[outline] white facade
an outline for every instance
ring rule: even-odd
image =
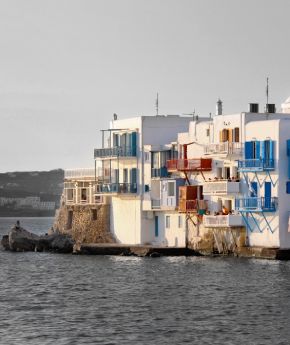
[[[103,147],[95,150],[95,177],[90,179],[83,178],[82,182],[88,184],[89,203],[101,202],[110,204],[110,229],[118,243],[137,245],[147,244],[177,247],[185,247],[188,240],[188,225],[190,221],[197,229],[197,237],[201,238],[203,233],[217,229],[246,228],[246,245],[286,249],[290,248],[289,216],[290,210],[290,144],[286,142],[290,139],[290,104],[288,100],[282,105],[282,113],[261,113],[245,112],[223,116],[221,109],[213,118],[190,119],[178,116],[146,116],[112,121],[108,129],[102,131]],[[72,184],[75,172],[71,171],[67,181]],[[80,191],[76,190],[73,202],[77,201]]]
[[[104,135],[103,148],[95,150],[96,165],[101,167],[102,172],[97,187],[97,195],[102,195],[110,206],[110,229],[118,243],[133,244],[150,244],[183,247],[185,246],[185,221],[180,220],[185,217],[176,213],[178,188],[180,184],[184,184],[183,179],[168,178],[166,174],[166,161],[173,155],[174,147],[171,143],[177,141],[177,133],[187,130],[191,119],[175,115],[173,116],[148,116],[112,121],[110,127]]]

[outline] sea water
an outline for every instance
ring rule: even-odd
[[[254,344],[269,345],[290,344],[290,262],[264,260],[229,258],[177,257],[146,258],[111,256],[80,256],[44,253],[12,253],[1,250],[0,258],[0,344],[42,345],[103,344],[237,344]],[[52,224],[53,218],[24,218],[20,220],[22,226],[37,233],[46,233]],[[0,218],[0,234],[5,234],[17,220],[12,218]]]

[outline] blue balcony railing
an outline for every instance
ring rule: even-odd
[[[135,183],[101,183],[96,185],[96,194],[104,194],[109,193],[107,194],[114,193],[125,193],[123,194],[130,193],[137,193],[137,184]]]
[[[259,171],[274,170],[274,159],[247,159],[243,160],[239,160],[238,163],[238,167],[239,171]]]
[[[235,209],[241,212],[275,212],[276,210],[276,198],[274,197],[249,197],[247,198],[236,198],[235,201]]]
[[[115,157],[136,157],[136,147],[126,146],[115,146],[117,147],[107,148],[95,149],[94,152],[94,158],[98,158]]]
[[[151,177],[153,178],[158,177],[162,178],[163,177],[168,177],[168,171],[166,167],[161,167],[163,168],[152,168],[151,171]]]

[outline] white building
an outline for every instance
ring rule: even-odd
[[[167,170],[167,160],[176,157],[177,147],[173,144],[167,144],[176,141],[178,132],[185,131],[188,127],[190,119],[176,115],[160,116],[144,116],[121,120],[111,121],[109,130],[103,130],[103,147],[95,150],[96,166],[101,166],[102,172],[96,187],[96,194],[103,196],[103,202],[111,204],[110,213],[110,228],[118,242],[129,244],[156,244],[181,247],[185,247],[185,223],[182,216],[177,213],[177,203],[178,187],[184,183],[184,179],[169,177]]]
[[[203,236],[218,229],[222,229],[230,234],[233,229],[246,232],[245,245],[271,248],[290,249],[290,234],[288,228],[290,205],[290,103],[289,98],[282,106],[282,113],[275,113],[275,105],[267,105],[267,112],[259,112],[257,104],[251,104],[248,112],[226,115],[222,115],[222,104],[219,100],[216,115],[211,118],[190,118],[178,116],[147,116],[111,121],[109,129],[102,130],[102,147],[95,150],[95,172],[90,171],[89,176],[66,176],[65,193],[66,204],[93,204],[99,202],[110,205],[110,230],[117,242],[127,244],[149,244],[180,247],[185,247],[190,240],[201,241]],[[190,224],[195,228],[194,234],[189,234]]]

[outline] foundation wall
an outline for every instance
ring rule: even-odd
[[[198,223],[196,219],[187,220],[187,230],[188,248],[200,253],[201,254],[206,255],[215,254],[213,253],[227,254],[236,253],[238,249],[246,245],[246,231],[244,227],[221,228],[205,228],[202,223]]]
[[[58,211],[54,225],[54,229],[62,233],[70,234],[77,243],[112,243],[116,242],[110,231],[110,205],[89,205],[83,206],[75,205],[69,206],[63,205]]]

